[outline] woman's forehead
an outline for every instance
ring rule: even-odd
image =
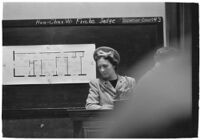
[[[104,64],[112,64],[108,61],[110,60],[108,60],[103,57],[101,57],[101,58],[97,60],[97,65]]]

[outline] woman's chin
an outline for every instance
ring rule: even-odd
[[[106,76],[102,76],[102,79],[107,80],[110,78]]]

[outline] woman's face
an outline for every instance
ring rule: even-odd
[[[101,58],[97,60],[97,67],[103,79],[105,79],[109,80],[109,78],[111,78],[114,74],[115,76],[115,66],[111,64],[108,60],[103,58],[102,56]]]

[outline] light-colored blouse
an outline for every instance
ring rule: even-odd
[[[109,109],[113,109],[113,102],[116,100],[123,100],[128,99],[129,96],[133,94],[133,90],[136,84],[135,79],[131,77],[123,76],[118,75],[118,79],[115,89],[110,82],[111,81],[106,81],[102,79],[96,79],[92,81],[91,80],[89,84],[90,86],[89,93],[86,102],[86,109],[91,110]],[[125,92],[122,91],[125,89]]]

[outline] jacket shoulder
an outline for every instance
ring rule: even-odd
[[[133,77],[125,76],[124,77],[130,82],[136,83],[134,82],[136,82],[134,78]]]
[[[94,79],[90,81],[89,84],[89,85],[96,86],[99,84],[99,79]]]

